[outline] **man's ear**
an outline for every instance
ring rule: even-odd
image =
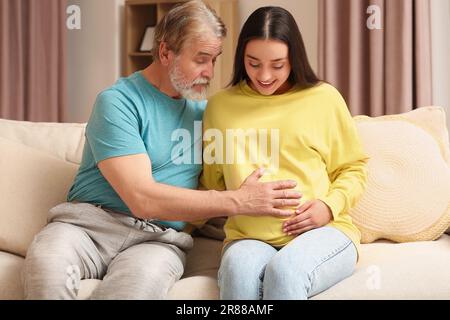
[[[170,63],[172,58],[173,53],[168,47],[166,42],[162,42],[160,43],[159,52],[159,58],[162,65],[167,67]]]

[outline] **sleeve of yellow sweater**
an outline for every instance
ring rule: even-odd
[[[344,100],[337,90],[333,89],[333,93],[330,97],[331,112],[329,114],[328,123],[323,123],[324,127],[324,139],[320,152],[326,164],[329,177],[331,184],[327,195],[318,199],[329,205],[332,212],[333,218],[335,221],[341,213],[345,213],[354,206],[366,187],[367,177],[366,165],[369,158],[364,152],[355,123],[350,113]]]

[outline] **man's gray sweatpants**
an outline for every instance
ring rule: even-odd
[[[35,238],[28,250],[22,276],[25,294],[25,299],[76,299],[81,279],[104,279],[92,294],[91,299],[164,299],[170,288],[182,275],[184,271],[186,253],[193,245],[193,238],[186,233],[156,225],[148,221],[134,218],[120,213],[116,213],[88,203],[71,203],[67,202],[52,208],[49,212],[48,224]]]

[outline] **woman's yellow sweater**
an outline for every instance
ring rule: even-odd
[[[311,199],[319,199],[330,207],[333,218],[329,224],[345,233],[353,241],[359,252],[360,232],[352,222],[349,212],[363,192],[367,180],[366,165],[368,158],[364,152],[352,117],[341,94],[331,85],[323,83],[308,89],[293,88],[284,94],[268,96],[261,95],[255,91],[245,81],[233,87],[220,92],[209,100],[203,119],[204,139],[209,140],[204,142],[204,164],[201,182],[206,189],[225,190],[237,190],[248,175],[259,167],[265,167],[267,172],[259,181],[272,181],[284,179],[291,179],[297,181],[297,188],[303,195],[301,203]],[[239,215],[229,217],[224,227],[226,236],[225,243],[240,239],[257,239],[277,247],[285,246],[293,237],[282,232],[282,224],[287,218],[270,216],[256,217]]]

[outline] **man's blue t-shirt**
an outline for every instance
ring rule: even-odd
[[[202,170],[201,159],[201,149],[202,139],[197,130],[200,123],[195,121],[201,121],[207,101],[197,102],[185,99],[174,99],[162,93],[144,78],[139,71],[126,78],[121,78],[115,84],[98,95],[91,115],[86,128],[86,139],[81,164],[74,182],[69,192],[67,201],[74,201],[92,203],[116,211],[132,215],[130,210],[100,172],[97,166],[98,162],[113,157],[145,153],[149,154],[152,164],[152,174],[155,181],[174,186],[192,189],[196,189],[198,185],[198,177]],[[181,231],[184,227],[186,222],[166,221],[159,221],[164,225]]]

